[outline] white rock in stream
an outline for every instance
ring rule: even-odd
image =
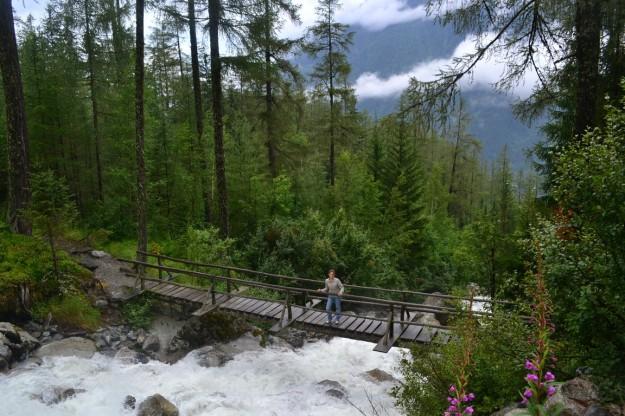
[[[388,355],[372,351],[373,344],[337,338],[331,341],[307,344],[302,348],[293,350],[272,346],[240,353],[221,367],[202,368],[191,354],[171,366],[153,360],[145,364],[129,364],[98,354],[90,359],[70,357],[45,357],[41,366],[17,373],[0,376],[0,396],[3,400],[1,413],[13,416],[72,416],[87,415],[107,416],[136,415],[136,410],[122,407],[126,396],[133,395],[139,403],[158,392],[172,402],[184,416],[284,416],[291,415],[324,416],[331,414],[346,416],[362,414],[349,402],[370,413],[369,396],[376,405],[385,409],[381,414],[399,415],[388,392],[388,384],[375,382],[362,377],[362,372],[376,367],[398,378],[397,366],[402,353],[394,348]],[[72,387],[86,391],[51,406],[33,398],[48,386],[65,385],[71,380]],[[344,387],[349,397],[349,401],[338,399],[327,394],[317,383],[325,379],[334,380]]]

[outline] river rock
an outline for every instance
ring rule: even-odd
[[[385,371],[375,368],[375,369],[367,371],[368,372],[363,373],[363,375],[377,382],[391,382],[398,381],[392,375]]]
[[[330,396],[338,399],[342,399],[345,398],[345,394],[343,391],[336,389],[329,389],[324,393]]]
[[[325,379],[321,381],[316,384],[330,389],[334,389],[342,391],[343,393],[347,393],[346,389],[343,385],[338,382],[334,380]]]
[[[136,399],[135,397],[131,395],[127,395],[124,400],[123,405],[124,409],[130,410],[131,409],[135,409],[136,405]]]
[[[325,388],[325,393],[330,396],[335,398],[342,399],[347,396],[347,389],[342,385],[338,382],[333,380],[325,379],[316,384]]]
[[[209,344],[229,342],[238,338],[250,329],[249,325],[242,317],[220,311],[216,311],[199,317],[193,317],[187,321],[183,327],[178,332],[171,342],[172,346],[177,344],[182,345],[187,344],[192,348],[197,348]],[[184,341],[178,344],[178,339]]]
[[[136,364],[140,363],[144,364],[149,362],[149,357],[142,353],[132,350],[127,347],[123,347],[117,351],[114,358],[126,364]]]
[[[575,401],[585,406],[589,406],[599,402],[599,389],[591,382],[584,378],[577,377],[566,382],[559,388],[564,396]]]
[[[42,358],[46,356],[75,356],[81,358],[91,358],[95,353],[97,349],[95,343],[91,340],[79,337],[71,337],[59,341],[55,341],[44,345],[35,352],[35,357]]]
[[[594,404],[589,407],[588,408],[584,414],[584,416],[613,416],[606,409],[596,404]]]
[[[190,353],[196,358],[198,365],[205,367],[220,367],[224,365],[229,361],[233,360],[233,356],[230,352],[225,351],[221,345],[209,345],[211,346],[206,346],[199,349],[195,350]]]
[[[548,399],[547,406],[561,406],[563,409],[561,416],[584,416],[586,411],[591,405],[599,403],[599,394],[598,389],[593,383],[586,379],[578,377],[556,386],[556,394]]]
[[[57,404],[68,399],[76,396],[77,394],[85,392],[87,390],[81,389],[69,388],[65,387],[56,386],[47,388],[40,394],[35,396],[38,400],[47,405]]]
[[[0,322],[0,334],[4,335],[9,342],[16,343],[20,343],[20,336],[17,330],[16,326],[8,322]]]
[[[142,402],[139,406],[137,416],[179,416],[179,412],[176,406],[159,394],[154,395],[149,397]]]
[[[16,361],[20,361],[28,358],[30,352],[40,345],[38,340],[31,336],[28,332],[17,326],[7,322],[0,322],[0,371],[4,371],[10,368],[12,363]]]
[[[160,339],[155,335],[151,334],[146,338],[142,345],[142,349],[146,351],[154,352],[158,352],[160,349]]]
[[[299,348],[303,347],[305,342],[307,338],[307,335],[305,331],[300,330],[292,328],[287,328],[281,332],[279,336],[283,339],[289,344],[295,348]]]

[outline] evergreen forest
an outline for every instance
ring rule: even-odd
[[[413,348],[401,364],[405,382],[393,392],[399,409],[407,415],[443,415],[450,383],[475,393],[473,413],[484,416],[518,400],[525,384],[523,362],[535,352],[527,341],[536,332],[549,341],[549,356],[536,366],[557,373],[559,381],[573,378],[580,369],[589,369],[605,404],[625,401],[625,116],[625,3],[621,0],[466,0],[451,8],[444,0],[428,0],[427,10],[437,23],[476,37],[476,50],[441,69],[435,81],[412,80],[389,115],[377,116],[358,109],[348,54],[353,45],[353,31],[338,19],[339,0],[318,0],[315,23],[296,39],[281,36],[284,24],[299,22],[298,4],[290,0],[48,0],[42,19],[16,17],[10,0],[0,0],[0,57],[3,98],[0,107],[0,320],[53,319],[70,327],[97,328],[101,317],[81,288],[86,272],[67,254],[70,247],[84,245],[125,258],[147,259],[141,252],[156,252],[197,261],[322,280],[331,267],[345,284],[466,296],[471,286],[482,296],[526,306],[494,312],[492,325],[459,324],[458,343]],[[480,139],[468,132],[471,119],[461,88],[477,64],[495,54],[506,66],[495,88],[507,92],[531,71],[538,80],[530,96],[514,105],[515,116],[527,123],[543,120],[541,143],[529,150],[526,169],[513,169],[507,147],[494,162],[484,159]],[[525,323],[522,317],[541,313],[549,314],[549,328]],[[297,64],[298,55],[312,61],[313,69],[305,73]],[[402,39],[397,42],[421,42],[425,39]]]

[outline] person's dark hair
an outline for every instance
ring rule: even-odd
[[[336,273],[336,270],[332,268],[328,270],[328,274],[329,273],[333,272]]]

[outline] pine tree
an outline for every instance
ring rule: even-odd
[[[328,165],[330,186],[334,186],[336,173],[335,160],[335,143],[338,114],[340,107],[336,106],[335,99],[340,95],[341,85],[346,79],[351,70],[346,54],[353,42],[354,32],[348,32],[348,25],[336,22],[336,12],[340,5],[339,0],[320,0],[317,9],[317,20],[314,26],[309,29],[310,41],[306,44],[306,49],[311,56],[317,57],[321,54],[321,61],[313,68],[312,79],[317,82],[317,90],[319,94],[329,99],[329,140],[330,140]]]
[[[386,120],[385,126],[390,132],[389,143],[384,160],[382,174],[382,182],[385,207],[384,231],[398,256],[401,269],[407,272],[411,272],[422,263],[426,242],[424,230],[426,223],[423,200],[423,175],[414,140],[409,136],[404,113],[400,111],[399,115],[391,115]]]

